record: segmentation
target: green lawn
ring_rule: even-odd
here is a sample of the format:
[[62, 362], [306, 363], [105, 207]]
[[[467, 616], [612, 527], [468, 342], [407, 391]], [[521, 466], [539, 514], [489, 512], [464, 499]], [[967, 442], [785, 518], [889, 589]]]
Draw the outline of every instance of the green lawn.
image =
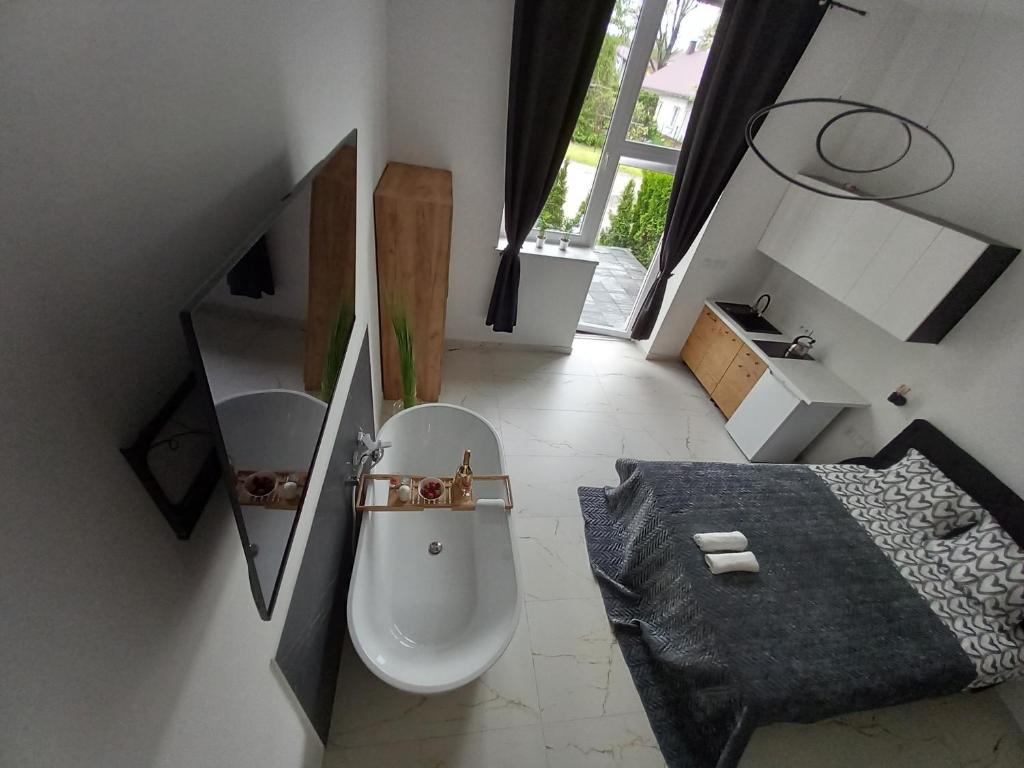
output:
[[[591, 147], [575, 142], [571, 142], [566, 153], [566, 160], [596, 167], [600, 159], [601, 153], [599, 149]], [[629, 166], [620, 166], [620, 171], [640, 179], [642, 172], [640, 169]]]
[[580, 144], [575, 142], [571, 142], [566, 153], [566, 160], [592, 166], [596, 166], [599, 161], [601, 153], [599, 149]]

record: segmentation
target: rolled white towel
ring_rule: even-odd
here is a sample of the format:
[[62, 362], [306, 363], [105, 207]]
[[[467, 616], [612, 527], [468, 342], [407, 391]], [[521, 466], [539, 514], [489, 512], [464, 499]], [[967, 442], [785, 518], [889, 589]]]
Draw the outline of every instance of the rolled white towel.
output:
[[705, 555], [705, 561], [713, 574], [742, 571], [755, 573], [759, 572], [759, 564], [753, 552], [747, 552], [732, 553], [710, 554]]
[[737, 552], [747, 549], [748, 541], [744, 534], [738, 531], [729, 532], [712, 532], [695, 534], [693, 538], [700, 549], [705, 552]]

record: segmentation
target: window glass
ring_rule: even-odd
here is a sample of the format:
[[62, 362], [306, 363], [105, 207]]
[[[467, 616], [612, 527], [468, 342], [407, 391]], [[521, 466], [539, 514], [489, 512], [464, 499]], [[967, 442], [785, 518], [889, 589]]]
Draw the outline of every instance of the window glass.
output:
[[598, 241], [598, 245], [615, 247], [627, 251], [642, 267], [641, 273], [645, 272], [650, 263], [663, 230], [673, 178], [673, 174], [637, 168], [621, 163], [617, 169], [611, 192], [602, 221]]
[[[631, 174], [637, 176], [633, 194], [638, 195], [642, 178], [640, 170], [630, 165], [644, 160], [668, 167], [674, 166], [690, 118], [693, 98], [706, 64], [708, 50], [717, 27], [721, 8], [702, 0], [667, 0], [663, 13], [654, 3], [646, 8], [643, 0], [617, 0], [591, 82], [561, 168], [535, 227], [541, 230], [576, 235], [583, 244], [599, 244]], [[637, 27], [643, 17], [645, 29], [651, 30], [650, 17], [662, 13], [653, 46], [650, 35], [643, 35], [643, 46], [634, 39]], [[639, 259], [648, 259], [652, 248], [647, 241], [637, 252]], [[653, 158], [649, 149], [638, 150], [637, 143], [661, 147]], [[632, 76], [624, 90], [622, 80], [628, 64]], [[621, 112], [613, 127], [612, 122], [618, 100]]]
[[708, 52], [720, 12], [718, 7], [695, 0], [668, 0], [659, 32], [647, 64], [647, 71], [631, 117], [626, 139], [641, 143], [678, 148], [687, 126], [693, 99], [705, 66]]
[[625, 333], [632, 310], [638, 299], [649, 266], [661, 237], [673, 178], [672, 174], [641, 169], [621, 163], [617, 168], [594, 251], [598, 263], [585, 303], [580, 322], [584, 327], [600, 332], [605, 329]]

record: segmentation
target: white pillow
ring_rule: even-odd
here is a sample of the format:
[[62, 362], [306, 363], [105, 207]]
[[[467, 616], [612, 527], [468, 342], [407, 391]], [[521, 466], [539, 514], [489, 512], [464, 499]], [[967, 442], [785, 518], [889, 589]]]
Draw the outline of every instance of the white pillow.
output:
[[955, 584], [982, 606], [984, 612], [987, 616], [1004, 622], [1008, 626], [1019, 624], [1024, 618], [1024, 551], [995, 520], [986, 513], [983, 520], [974, 527], [951, 540], [930, 542], [926, 548], [944, 569]]
[[905, 456], [892, 466], [880, 471], [878, 500], [886, 506], [893, 517], [905, 519], [910, 529], [925, 531], [938, 538], [944, 538], [968, 526], [978, 523], [984, 514], [984, 509], [916, 449], [910, 449]]

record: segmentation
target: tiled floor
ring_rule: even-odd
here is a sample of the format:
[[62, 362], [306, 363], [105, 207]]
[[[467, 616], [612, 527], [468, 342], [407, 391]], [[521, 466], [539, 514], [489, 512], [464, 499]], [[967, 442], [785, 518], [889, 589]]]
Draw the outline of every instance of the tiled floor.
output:
[[601, 246], [594, 248], [594, 254], [599, 260], [584, 307], [581, 318], [582, 323], [619, 330], [625, 330], [626, 323], [640, 290], [647, 271], [627, 249]]
[[[634, 687], [606, 619], [599, 592], [590, 572], [575, 487], [616, 483], [614, 460], [618, 457], [739, 461], [743, 459], [723, 429], [723, 418], [680, 364], [647, 362], [630, 343], [611, 340], [578, 339], [571, 356], [531, 352], [452, 350], [446, 358], [443, 400], [468, 406], [490, 419], [501, 433], [517, 497], [515, 517], [524, 599], [523, 616], [507, 652], [481, 679], [455, 692], [431, 697], [404, 694], [385, 685], [365, 669], [350, 646], [345, 650], [325, 768], [644, 768], [664, 765]], [[833, 767], [936, 768], [976, 766], [1007, 768], [1024, 764], [1024, 742], [994, 692], [924, 702], [808, 725], [779, 725], [757, 731], [740, 768], [826, 768]]]

